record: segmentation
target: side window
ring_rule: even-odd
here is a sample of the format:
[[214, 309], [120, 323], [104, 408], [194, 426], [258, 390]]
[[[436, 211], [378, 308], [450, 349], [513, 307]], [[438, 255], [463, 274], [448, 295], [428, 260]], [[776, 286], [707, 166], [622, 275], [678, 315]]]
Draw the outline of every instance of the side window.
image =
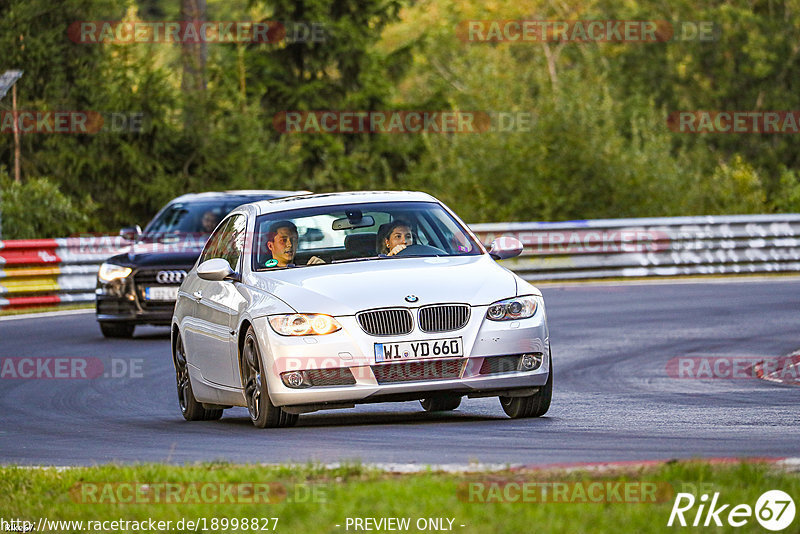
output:
[[228, 219], [224, 224], [220, 225], [214, 233], [209, 238], [201, 255], [199, 264], [210, 259], [221, 257], [220, 250], [223, 247], [233, 219]]
[[244, 247], [246, 224], [246, 217], [243, 215], [236, 215], [225, 225], [226, 229], [226, 233], [220, 243], [217, 253], [218, 257], [226, 259], [231, 267], [236, 271]]

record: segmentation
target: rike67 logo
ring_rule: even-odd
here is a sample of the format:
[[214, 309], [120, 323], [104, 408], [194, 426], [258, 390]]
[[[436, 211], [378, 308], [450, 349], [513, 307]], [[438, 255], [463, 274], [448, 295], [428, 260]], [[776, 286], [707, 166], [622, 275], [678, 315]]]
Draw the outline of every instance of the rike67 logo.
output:
[[667, 526], [712, 526], [723, 527], [723, 521], [732, 527], [740, 527], [745, 525], [755, 516], [756, 521], [764, 528], [771, 531], [782, 531], [792, 524], [796, 512], [794, 500], [786, 493], [780, 490], [770, 490], [762, 494], [756, 502], [754, 508], [747, 504], [740, 504], [733, 506], [729, 504], [723, 504], [720, 500], [720, 493], [715, 491], [709, 503], [709, 495], [704, 493], [698, 500], [692, 493], [677, 493]]

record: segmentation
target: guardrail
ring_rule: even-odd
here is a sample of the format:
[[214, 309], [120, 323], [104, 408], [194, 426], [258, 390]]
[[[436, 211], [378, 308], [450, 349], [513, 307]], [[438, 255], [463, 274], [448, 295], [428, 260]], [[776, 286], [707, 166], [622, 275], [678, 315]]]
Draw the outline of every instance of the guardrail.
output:
[[[471, 225], [472, 229], [485, 244], [500, 236], [514, 236], [524, 244], [523, 254], [502, 263], [529, 281], [721, 274], [784, 272], [800, 272], [800, 214], [779, 215], [723, 216], [594, 220], [560, 222], [492, 223]], [[128, 243], [115, 235], [52, 239], [0, 241], [0, 308], [90, 302], [94, 300], [95, 277], [100, 263], [123, 248]]]
[[94, 291], [99, 264], [125, 244], [120, 237], [68, 238], [0, 241], [0, 308], [24, 308], [40, 306], [54, 306], [60, 304], [94, 302]]
[[595, 220], [548, 223], [495, 223], [470, 225], [484, 244], [499, 236], [514, 236], [524, 244], [524, 251], [519, 257], [503, 261], [504, 265], [530, 281], [599, 278], [651, 277], [708, 274], [737, 274], [800, 271], [800, 214], [777, 215], [716, 216]]

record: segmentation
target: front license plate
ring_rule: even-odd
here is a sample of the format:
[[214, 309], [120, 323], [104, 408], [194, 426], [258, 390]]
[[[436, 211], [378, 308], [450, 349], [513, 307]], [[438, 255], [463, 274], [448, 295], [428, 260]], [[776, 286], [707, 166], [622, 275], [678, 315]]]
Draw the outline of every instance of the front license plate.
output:
[[145, 287], [145, 300], [172, 301], [177, 300], [179, 286], [156, 287]]
[[458, 357], [463, 356], [463, 348], [462, 337], [445, 339], [416, 341], [392, 343], [375, 343], [375, 362], [381, 362], [427, 358]]

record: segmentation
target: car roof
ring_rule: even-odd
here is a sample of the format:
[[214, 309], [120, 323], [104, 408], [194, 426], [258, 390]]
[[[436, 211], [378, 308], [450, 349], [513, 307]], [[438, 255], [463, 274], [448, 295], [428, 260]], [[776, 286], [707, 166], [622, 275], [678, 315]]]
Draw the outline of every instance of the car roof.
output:
[[241, 200], [241, 203], [247, 203], [266, 198], [282, 198], [300, 195], [307, 195], [312, 193], [310, 191], [300, 190], [296, 191], [284, 190], [231, 190], [227, 191], [192, 193], [185, 194], [171, 200], [170, 203], [179, 202], [213, 201], [222, 200]]
[[435, 198], [426, 193], [413, 191], [354, 191], [352, 192], [324, 193], [320, 194], [309, 194], [256, 202], [255, 204], [258, 215], [292, 209], [297, 209], [352, 203], [393, 202], [403, 201], [432, 202], [438, 202]]

